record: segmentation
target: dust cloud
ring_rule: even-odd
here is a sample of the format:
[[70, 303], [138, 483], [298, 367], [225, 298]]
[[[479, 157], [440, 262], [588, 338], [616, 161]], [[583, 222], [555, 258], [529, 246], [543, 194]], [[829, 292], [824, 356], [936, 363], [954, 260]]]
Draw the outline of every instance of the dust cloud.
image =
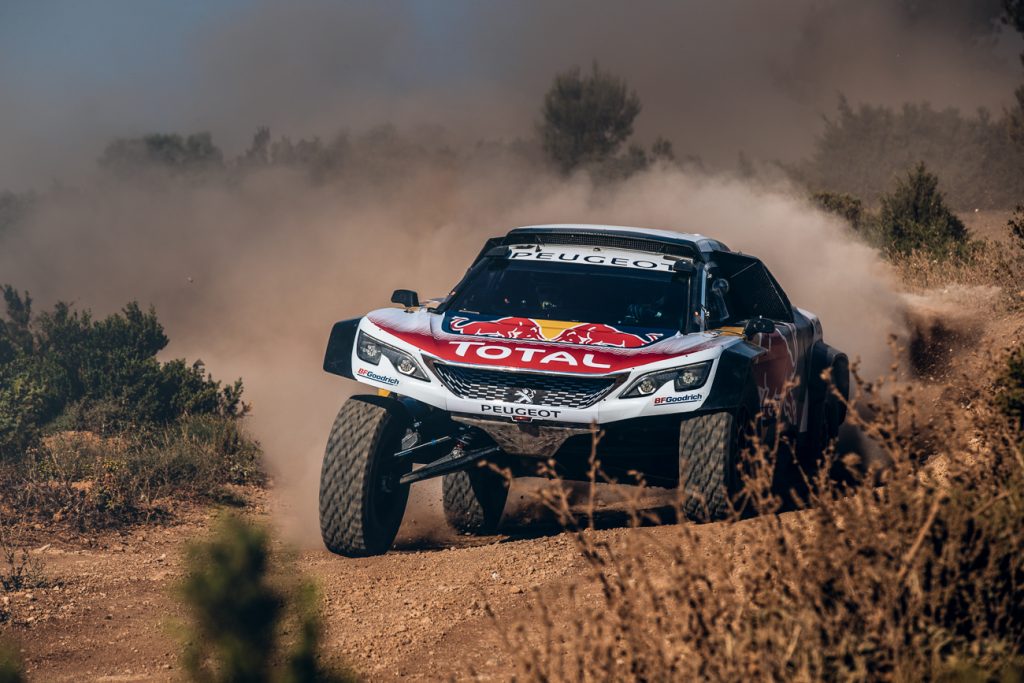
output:
[[[621, 224], [703, 233], [764, 259], [796, 303], [821, 315], [827, 340], [863, 360], [867, 373], [881, 372], [889, 361], [888, 334], [904, 334], [901, 303], [884, 265], [872, 250], [850, 238], [841, 222], [813, 208], [784, 186], [760, 187], [726, 176], [706, 176], [672, 167], [656, 168], [617, 184], [596, 184], [585, 174], [565, 179], [526, 165], [466, 162], [443, 165], [410, 163], [398, 174], [348, 174], [342, 182], [315, 185], [300, 174], [282, 170], [256, 170], [227, 182], [222, 179], [96, 180], [93, 185], [54, 195], [0, 243], [0, 280], [30, 291], [41, 308], [63, 298], [104, 315], [134, 299], [155, 307], [172, 341], [164, 357], [201, 358], [218, 379], [245, 378], [246, 398], [252, 405], [251, 427], [264, 446], [269, 466], [287, 505], [282, 525], [297, 542], [318, 543], [316, 504], [320, 459], [333, 416], [347, 395], [360, 390], [357, 384], [322, 372], [322, 353], [332, 323], [386, 305], [393, 288], [412, 288], [424, 296], [443, 295], [464, 271], [484, 240], [519, 225], [560, 222]], [[423, 515], [405, 534], [429, 534], [441, 517], [432, 494], [415, 498]]]
[[114, 1], [103, 10], [57, 11], [43, 4], [0, 13], [0, 150], [0, 189], [37, 188], [91, 166], [96, 150], [115, 136], [164, 131], [208, 130], [230, 153], [242, 150], [257, 126], [268, 125], [277, 134], [331, 137], [342, 126], [360, 130], [386, 120], [403, 127], [440, 126], [455, 144], [532, 135], [540, 99], [557, 71], [596, 60], [634, 87], [645, 106], [635, 126], [640, 143], [663, 134], [681, 154], [699, 155], [714, 168], [733, 165], [740, 150], [755, 158], [795, 161], [809, 153], [823, 114], [834, 113], [839, 92], [853, 102], [899, 106], [908, 101], [959, 107], [969, 113], [981, 105], [997, 113], [1010, 104], [1020, 75], [1021, 36], [997, 29], [1002, 0], [825, 0], [686, 2], [667, 0], [616, 3], [581, 0], [502, 2], [498, 0], [382, 0], [372, 3], [258, 0], [244, 3], [211, 3], [202, 22], [182, 24], [182, 10]]

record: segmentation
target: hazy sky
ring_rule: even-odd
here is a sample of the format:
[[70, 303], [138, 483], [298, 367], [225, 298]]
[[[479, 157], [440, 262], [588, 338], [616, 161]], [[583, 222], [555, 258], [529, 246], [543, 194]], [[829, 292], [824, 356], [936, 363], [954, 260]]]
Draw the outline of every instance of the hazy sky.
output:
[[361, 128], [388, 120], [407, 127], [442, 124], [457, 138], [530, 136], [543, 92], [555, 71], [594, 60], [627, 78], [644, 102], [637, 133], [646, 141], [662, 133], [683, 153], [699, 153], [710, 159], [734, 159], [741, 148], [753, 156], [792, 158], [806, 153], [824, 113], [832, 111], [839, 91], [854, 100], [896, 104], [908, 100], [929, 100], [940, 106], [1002, 109], [1024, 72], [1016, 56], [1021, 48], [1019, 36], [981, 31], [997, 0], [835, 0], [607, 1], [392, 0], [369, 2], [202, 0], [65, 0], [0, 0], [0, 188], [26, 189], [87, 171], [109, 138], [151, 132], [208, 130], [231, 152], [243, 146], [257, 125], [269, 125], [276, 134], [328, 136], [343, 127]]

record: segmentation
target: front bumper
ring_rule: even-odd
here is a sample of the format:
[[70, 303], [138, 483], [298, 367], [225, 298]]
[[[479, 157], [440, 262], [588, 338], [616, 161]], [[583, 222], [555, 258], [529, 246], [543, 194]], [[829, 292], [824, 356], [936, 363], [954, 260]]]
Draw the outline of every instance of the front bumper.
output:
[[[622, 371], [605, 374], [525, 371], [521, 369], [456, 363], [438, 358], [394, 336], [365, 319], [359, 325], [367, 334], [415, 356], [426, 366], [429, 382], [402, 375], [386, 357], [373, 366], [359, 359], [353, 348], [351, 357], [353, 376], [359, 382], [407, 396], [446, 412], [516, 423], [551, 422], [588, 426], [605, 424], [633, 419], [699, 411], [707, 401], [718, 367], [722, 346], [638, 366]], [[693, 390], [678, 393], [670, 381], [649, 396], [621, 398], [626, 389], [642, 374], [712, 360], [712, 367], [703, 385]], [[484, 378], [478, 386], [470, 386], [465, 383], [475, 377]]]

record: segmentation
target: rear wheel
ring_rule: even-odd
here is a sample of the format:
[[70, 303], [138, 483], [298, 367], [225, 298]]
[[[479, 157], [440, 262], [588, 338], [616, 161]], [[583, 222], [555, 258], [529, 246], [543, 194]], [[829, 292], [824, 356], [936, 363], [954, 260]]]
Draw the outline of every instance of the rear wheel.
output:
[[324, 543], [331, 552], [351, 557], [383, 554], [389, 549], [398, 531], [407, 503], [409, 487], [398, 483], [400, 477], [410, 466], [396, 467], [392, 457], [400, 448], [401, 440], [406, 430], [406, 423], [379, 405], [355, 398], [347, 400], [337, 415], [328, 440], [321, 475], [319, 505], [321, 532]]
[[477, 468], [453, 473], [444, 476], [442, 485], [444, 514], [449, 524], [460, 532], [481, 535], [493, 534], [498, 526], [508, 495], [508, 483], [503, 476], [487, 468]]
[[845, 420], [847, 409], [846, 402], [849, 396], [849, 375], [848, 362], [845, 355], [839, 354], [832, 362], [829, 383], [825, 383], [819, 376], [812, 376], [811, 381], [812, 390], [809, 394], [808, 430], [803, 439], [803, 448], [799, 459], [801, 467], [808, 478], [816, 476], [829, 448], [838, 437], [840, 428]]

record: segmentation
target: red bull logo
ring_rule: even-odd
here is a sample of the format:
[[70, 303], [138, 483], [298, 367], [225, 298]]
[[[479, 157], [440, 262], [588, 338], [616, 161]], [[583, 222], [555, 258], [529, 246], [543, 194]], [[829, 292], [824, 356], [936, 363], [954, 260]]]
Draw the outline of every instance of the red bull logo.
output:
[[582, 324], [566, 329], [557, 336], [553, 341], [573, 344], [607, 346], [625, 348], [635, 348], [644, 346], [657, 340], [664, 335], [657, 333], [650, 333], [642, 336], [635, 334], [623, 332], [612, 326], [603, 324]]
[[579, 345], [586, 345], [625, 348], [637, 348], [645, 346], [661, 338], [663, 333], [650, 333], [642, 335], [624, 332], [610, 325], [595, 323], [582, 323], [566, 327], [564, 323], [552, 323], [545, 325], [535, 319], [516, 317], [506, 317], [490, 321], [472, 320], [456, 317], [451, 320], [451, 329], [462, 334], [495, 337], [506, 339], [547, 341]]
[[506, 317], [491, 321], [471, 321], [465, 318], [456, 317], [451, 320], [451, 328], [461, 334], [497, 337], [507, 339], [545, 340], [540, 324], [533, 319], [517, 317]]

